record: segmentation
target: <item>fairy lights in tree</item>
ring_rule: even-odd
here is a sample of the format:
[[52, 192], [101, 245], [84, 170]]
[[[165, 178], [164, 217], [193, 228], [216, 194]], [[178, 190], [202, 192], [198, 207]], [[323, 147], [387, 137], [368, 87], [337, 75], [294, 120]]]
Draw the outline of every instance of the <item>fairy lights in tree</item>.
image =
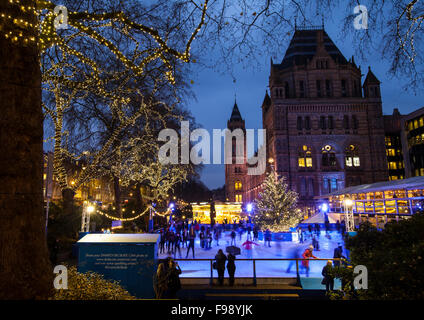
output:
[[[64, 53], [75, 57], [92, 68], [93, 76], [98, 77], [98, 66], [96, 62], [88, 57], [86, 53], [73, 48], [69, 43], [70, 39], [78, 37], [88, 37], [110, 51], [123, 65], [137, 76], [142, 75], [147, 65], [156, 60], [160, 60], [167, 69], [165, 76], [170, 83], [174, 84], [175, 80], [171, 60], [177, 59], [183, 62], [190, 62], [190, 51], [192, 43], [204, 24], [208, 4], [208, 0], [196, 7], [201, 10], [199, 22], [188, 38], [183, 49], [179, 50], [168, 45], [167, 38], [160, 35], [159, 31], [146, 25], [132, 21], [123, 11], [95, 13], [72, 11], [67, 12], [67, 28], [65, 32], [61, 32], [54, 26], [59, 16], [55, 11], [56, 5], [53, 1], [41, 0], [36, 0], [36, 7], [25, 5], [29, 1], [21, 0], [8, 0], [12, 8], [20, 10], [19, 17], [15, 12], [0, 12], [0, 22], [4, 27], [0, 29], [0, 35], [16, 43], [24, 44], [37, 42], [41, 55], [49, 48], [57, 47]], [[125, 54], [105, 35], [108, 28], [118, 30], [134, 43], [134, 50], [143, 53], [141, 60], [137, 61]], [[156, 45], [145, 47], [143, 45], [146, 36], [151, 38]], [[36, 16], [37, 22], [27, 19]], [[132, 56], [139, 57], [138, 53]]]

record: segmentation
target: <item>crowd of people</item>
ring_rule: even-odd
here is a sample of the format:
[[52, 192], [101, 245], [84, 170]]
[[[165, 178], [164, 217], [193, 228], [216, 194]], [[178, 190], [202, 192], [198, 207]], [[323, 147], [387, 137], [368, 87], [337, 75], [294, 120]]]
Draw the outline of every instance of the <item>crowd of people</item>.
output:
[[[240, 220], [238, 223], [228, 224], [225, 220], [223, 224], [218, 223], [208, 226], [202, 225], [195, 219], [191, 225], [186, 220], [176, 222], [172, 221], [165, 227], [160, 230], [159, 254], [166, 254], [181, 258], [183, 258], [182, 249], [186, 250], [185, 258], [189, 257], [191, 252], [191, 257], [195, 259], [195, 239], [199, 237], [200, 243], [200, 248], [206, 250], [210, 250], [214, 244], [218, 247], [221, 238], [224, 231], [231, 230], [230, 236], [231, 238], [231, 245], [237, 246], [237, 232], [241, 241], [242, 234], [247, 233], [247, 240], [254, 241], [258, 241], [259, 229], [247, 220]], [[271, 234], [268, 229], [265, 233], [265, 240], [270, 247]]]
[[[172, 257], [181, 259], [183, 255], [181, 250], [184, 248], [186, 260], [190, 255], [195, 260], [195, 238], [200, 239], [200, 248], [204, 250], [211, 250], [213, 246], [219, 247], [221, 238], [224, 231], [229, 231], [230, 240], [226, 243], [236, 247], [238, 243], [245, 251], [247, 258], [252, 258], [252, 250], [259, 238], [259, 229], [248, 221], [241, 220], [237, 223], [229, 224], [225, 221], [221, 224], [217, 223], [213, 225], [202, 225], [196, 220], [190, 224], [186, 221], [172, 221], [165, 227], [160, 230], [159, 254], [168, 254], [168, 258], [158, 266], [155, 289], [158, 297], [173, 298], [180, 287], [179, 275], [182, 271]], [[296, 248], [292, 258], [300, 259], [299, 272], [309, 277], [310, 265], [310, 259], [317, 259], [313, 252], [320, 251], [319, 240], [322, 235], [320, 224], [309, 224], [306, 229], [297, 228], [300, 243], [310, 242], [302, 254], [298, 252], [300, 248]], [[236, 255], [229, 252], [227, 256], [220, 248], [215, 257], [213, 268], [217, 270], [218, 284], [222, 285], [224, 281], [225, 270], [227, 269], [230, 285], [235, 285]], [[342, 246], [339, 242], [334, 251], [334, 266], [330, 259], [322, 270], [323, 282], [327, 291], [334, 289], [334, 283], [333, 268], [340, 266], [340, 259], [345, 259]], [[263, 233], [264, 246], [271, 247], [272, 233], [266, 229]], [[345, 229], [342, 223], [337, 222], [335, 226], [336, 230], [343, 234]], [[325, 236], [331, 238], [329, 233], [330, 225], [324, 223]], [[291, 262], [286, 272], [290, 273], [290, 269], [296, 264]], [[242, 234], [246, 234], [245, 242], [241, 243]]]

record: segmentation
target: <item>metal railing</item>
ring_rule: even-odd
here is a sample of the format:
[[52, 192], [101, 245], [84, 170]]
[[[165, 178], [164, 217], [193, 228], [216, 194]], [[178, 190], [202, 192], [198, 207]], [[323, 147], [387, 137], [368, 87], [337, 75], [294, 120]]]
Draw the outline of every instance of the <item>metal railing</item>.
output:
[[[332, 261], [332, 262], [336, 261], [340, 261], [342, 263], [347, 260], [339, 258], [318, 258], [314, 259], [314, 258], [309, 259], [299, 258], [253, 258], [251, 259], [236, 259], [235, 262], [236, 263], [240, 261], [252, 261], [253, 267], [253, 275], [252, 280], [253, 280], [252, 284], [256, 287], [257, 283], [256, 261], [295, 261], [296, 265], [296, 275], [298, 282], [300, 278], [299, 265], [299, 261]], [[208, 259], [204, 258], [198, 259], [184, 259], [180, 258], [180, 259], [175, 258], [174, 261], [209, 261], [210, 271], [210, 285], [214, 284], [213, 283], [213, 263], [217, 260], [213, 259]]]

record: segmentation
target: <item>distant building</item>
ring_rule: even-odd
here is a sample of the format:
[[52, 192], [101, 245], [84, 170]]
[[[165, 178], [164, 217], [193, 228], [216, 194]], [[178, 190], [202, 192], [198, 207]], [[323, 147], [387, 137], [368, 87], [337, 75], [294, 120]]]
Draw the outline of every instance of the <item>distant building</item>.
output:
[[384, 115], [385, 140], [386, 152], [388, 167], [389, 176], [388, 177], [389, 180], [394, 180], [403, 179], [406, 177], [404, 159], [403, 140], [404, 127], [404, 123], [402, 117], [399, 112], [398, 109], [394, 109], [393, 115]]
[[[267, 170], [276, 170], [280, 176], [285, 176], [289, 187], [299, 193], [299, 206], [309, 216], [317, 209], [319, 202], [316, 197], [350, 186], [387, 180], [388, 172], [385, 143], [384, 123], [380, 90], [380, 82], [369, 67], [364, 83], [361, 82], [362, 73], [353, 58], [348, 61], [333, 42], [323, 28], [310, 28], [296, 29], [281, 64], [275, 64], [271, 59], [271, 70], [269, 80], [270, 95], [266, 92], [262, 105], [263, 128], [267, 131], [266, 144], [267, 159], [272, 159]], [[245, 165], [237, 165], [226, 165], [226, 190], [229, 201], [245, 202], [253, 200], [260, 190], [264, 176], [247, 176]], [[240, 128], [245, 131], [245, 124], [237, 105], [235, 103], [228, 125], [229, 129]]]
[[402, 116], [397, 109], [394, 109], [393, 115], [384, 115], [386, 149], [388, 161], [389, 176], [389, 180], [401, 179], [419, 176], [424, 176], [424, 107]]
[[[242, 219], [246, 219], [246, 214], [242, 212], [242, 207], [241, 203], [237, 202], [225, 202], [217, 201], [214, 203], [215, 209], [215, 222], [221, 224], [225, 222], [228, 223], [238, 223]], [[211, 224], [211, 208], [210, 203], [206, 202], [202, 202], [200, 203], [191, 203], [193, 214], [193, 219], [200, 223], [205, 224]]]

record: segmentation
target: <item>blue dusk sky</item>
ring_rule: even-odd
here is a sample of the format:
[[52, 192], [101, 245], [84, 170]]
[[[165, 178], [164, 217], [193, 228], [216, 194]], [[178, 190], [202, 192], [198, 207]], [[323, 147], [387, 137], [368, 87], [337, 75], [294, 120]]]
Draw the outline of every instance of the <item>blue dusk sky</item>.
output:
[[[262, 121], [261, 106], [265, 93], [268, 88], [268, 79], [270, 71], [270, 57], [264, 59], [260, 65], [250, 69], [244, 68], [240, 65], [234, 65], [235, 83], [229, 72], [227, 75], [210, 70], [203, 69], [199, 70], [194, 69], [192, 77], [194, 81], [192, 88], [196, 96], [196, 100], [189, 103], [188, 108], [192, 113], [199, 125], [209, 131], [212, 138], [212, 129], [225, 129], [234, 104], [235, 94], [240, 112], [246, 123], [246, 128], [255, 129], [262, 128]], [[369, 54], [365, 53], [362, 60], [352, 44], [352, 39], [343, 37], [337, 22], [325, 24], [325, 30], [347, 59], [354, 55], [356, 64], [361, 66], [363, 74], [363, 81], [369, 66], [382, 83], [381, 88], [384, 114], [392, 114], [394, 108], [398, 108], [401, 114], [406, 114], [423, 106], [422, 102], [424, 97], [422, 90], [416, 93], [405, 91], [402, 87], [408, 83], [408, 78], [400, 79], [393, 78], [388, 74], [390, 63], [381, 59], [381, 54], [375, 50], [370, 49]], [[225, 182], [225, 171], [224, 165], [210, 164], [205, 164], [201, 174], [201, 180], [211, 189], [223, 186]], [[281, 48], [277, 56], [272, 56], [274, 63], [280, 63], [283, 58], [289, 42]]]

